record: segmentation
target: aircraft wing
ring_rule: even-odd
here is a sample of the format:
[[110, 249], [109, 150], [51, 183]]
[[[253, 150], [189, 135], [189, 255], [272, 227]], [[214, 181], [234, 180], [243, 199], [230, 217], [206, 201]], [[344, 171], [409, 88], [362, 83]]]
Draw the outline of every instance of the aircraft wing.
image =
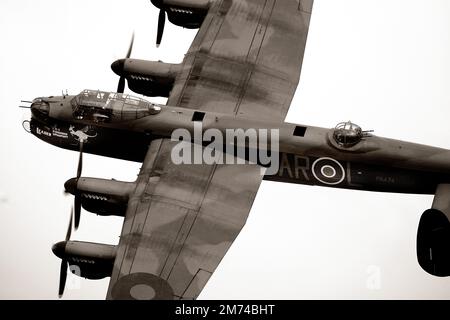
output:
[[176, 79], [167, 104], [184, 107], [270, 120], [285, 118], [299, 81], [313, 3], [313, 0], [224, 0], [213, 3], [183, 62], [182, 71]]
[[[245, 223], [262, 179], [260, 168], [254, 164], [238, 165], [176, 165], [171, 162], [170, 154], [175, 142], [165, 139], [152, 141], [128, 206], [107, 295], [107, 299], [195, 299], [201, 291]], [[184, 61], [168, 101], [169, 105], [208, 111], [213, 111], [263, 119], [284, 119], [298, 84], [312, 6], [312, 0], [217, 0], [211, 7]]]
[[[261, 181], [260, 168], [255, 165], [176, 165], [171, 161], [171, 150], [175, 142], [166, 139], [152, 141], [137, 181], [136, 189], [129, 202], [107, 298], [122, 299], [139, 298], [139, 290], [133, 294], [132, 288], [137, 285], [144, 285], [153, 288], [157, 299], [171, 299], [176, 298], [191, 299], [196, 298], [236, 237], [244, 225]], [[142, 297], [146, 298], [145, 289]]]

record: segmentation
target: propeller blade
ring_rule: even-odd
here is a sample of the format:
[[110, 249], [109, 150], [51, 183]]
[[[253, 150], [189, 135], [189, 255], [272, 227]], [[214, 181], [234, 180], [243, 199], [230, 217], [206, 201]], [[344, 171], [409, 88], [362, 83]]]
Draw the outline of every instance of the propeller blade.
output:
[[73, 216], [73, 207], [71, 210], [69, 223], [68, 228], [66, 235], [65, 240], [66, 241], [70, 240], [72, 230]]
[[[80, 223], [81, 211], [81, 195], [78, 191], [75, 195], [74, 204], [74, 213], [75, 217], [74, 218], [75, 222], [74, 224], [75, 230], [78, 229], [79, 223]], [[80, 150], [78, 166], [77, 171], [77, 182], [81, 175], [82, 171], [83, 157], [84, 141], [80, 139]]]
[[61, 298], [64, 292], [66, 282], [67, 274], [68, 264], [66, 260], [62, 260], [61, 262], [60, 271], [60, 279], [59, 284], [58, 297]]
[[[73, 207], [70, 214], [70, 218], [68, 227], [65, 239], [65, 242], [60, 242], [56, 244], [52, 247], [52, 250], [57, 257], [62, 257], [63, 252], [61, 251], [65, 251], [65, 247], [67, 243], [70, 239], [72, 231], [73, 211]], [[59, 282], [58, 297], [61, 298], [64, 292], [66, 282], [67, 274], [67, 270], [69, 266], [68, 262], [66, 259], [62, 258], [60, 268], [60, 277]]]
[[125, 79], [124, 77], [120, 77], [119, 80], [117, 91], [117, 93], [124, 93], [125, 85]]
[[75, 221], [74, 225], [76, 231], [77, 230], [80, 222], [81, 212], [81, 196], [82, 195], [79, 194], [75, 195], [74, 206], [75, 212], [74, 217], [75, 215]]
[[[112, 64], [113, 71], [117, 73], [122, 74], [124, 65], [126, 59], [130, 58], [132, 51], [134, 43], [134, 37], [135, 35], [133, 31], [132, 35], [128, 50], [125, 59], [121, 59], [117, 61]], [[124, 93], [125, 87], [125, 77], [121, 76], [119, 79], [117, 90], [117, 93]], [[118, 68], [116, 72], [115, 68]], [[118, 62], [122, 62], [118, 64], [117, 65]]]
[[134, 33], [133, 31], [130, 43], [126, 57], [127, 59], [130, 58], [133, 47], [134, 41]]
[[160, 9], [158, 20], [157, 38], [156, 43], [156, 45], [158, 48], [161, 42], [164, 30], [165, 25], [166, 15], [165, 11], [162, 9]]
[[82, 140], [80, 140], [80, 145], [78, 166], [77, 171], [77, 179], [81, 176], [82, 170], [83, 155], [84, 141]]

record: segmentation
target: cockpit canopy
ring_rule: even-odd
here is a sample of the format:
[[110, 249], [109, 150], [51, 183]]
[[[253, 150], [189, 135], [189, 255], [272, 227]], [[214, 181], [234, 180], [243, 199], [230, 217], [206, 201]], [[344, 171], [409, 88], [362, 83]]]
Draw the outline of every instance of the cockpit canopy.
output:
[[91, 120], [95, 122], [114, 122], [134, 120], [158, 113], [162, 110], [159, 106], [151, 103], [143, 99], [126, 94], [109, 92], [105, 92], [97, 90], [84, 90], [72, 99], [71, 104], [72, 104], [73, 116], [77, 119]]
[[338, 124], [335, 128], [333, 133], [333, 137], [337, 143], [339, 145], [343, 147], [348, 148], [353, 146], [360, 142], [364, 136], [364, 133], [360, 127], [352, 122], [348, 121], [349, 122], [343, 122]]

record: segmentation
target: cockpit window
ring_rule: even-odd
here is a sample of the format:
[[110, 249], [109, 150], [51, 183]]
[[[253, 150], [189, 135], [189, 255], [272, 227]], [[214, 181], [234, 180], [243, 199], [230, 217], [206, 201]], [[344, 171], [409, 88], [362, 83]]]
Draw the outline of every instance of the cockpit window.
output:
[[143, 99], [126, 94], [89, 90], [85, 90], [71, 100], [74, 117], [78, 119], [86, 119], [98, 122], [112, 122], [132, 120], [138, 119], [150, 115], [158, 113], [161, 109], [158, 105], [153, 104]]

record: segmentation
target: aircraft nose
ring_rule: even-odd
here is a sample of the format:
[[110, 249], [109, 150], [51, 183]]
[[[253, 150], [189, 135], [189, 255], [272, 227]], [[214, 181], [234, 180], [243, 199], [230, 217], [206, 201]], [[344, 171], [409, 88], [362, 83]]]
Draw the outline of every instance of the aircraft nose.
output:
[[52, 250], [55, 255], [56, 256], [62, 259], [63, 259], [65, 255], [65, 251], [67, 243], [66, 241], [62, 241], [57, 243], [52, 246]]
[[111, 68], [117, 75], [122, 76], [124, 71], [124, 67], [126, 59], [120, 59], [115, 61], [111, 64]]
[[38, 99], [34, 99], [31, 105], [31, 111], [33, 115], [40, 117], [45, 117], [49, 115], [50, 107], [49, 103], [40, 98], [36, 98]]
[[64, 183], [64, 187], [66, 191], [73, 195], [75, 195], [75, 194], [77, 190], [77, 178], [71, 178]]

